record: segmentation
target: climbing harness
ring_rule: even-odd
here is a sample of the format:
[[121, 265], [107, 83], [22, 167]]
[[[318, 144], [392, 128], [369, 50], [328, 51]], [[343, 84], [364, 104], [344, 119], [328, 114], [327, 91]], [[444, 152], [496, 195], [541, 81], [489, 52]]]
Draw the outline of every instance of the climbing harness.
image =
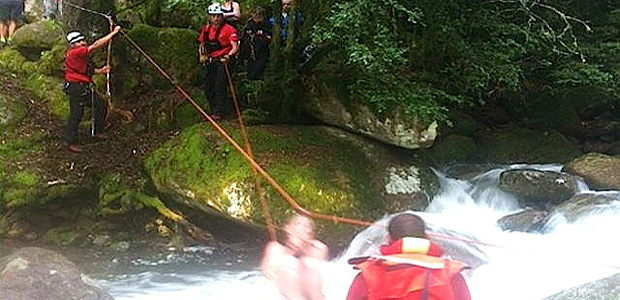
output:
[[[246, 144], [247, 150], [243, 149], [216, 121], [212, 119], [192, 97], [165, 71], [134, 41], [127, 34], [123, 29], [119, 32], [164, 78], [168, 80], [171, 84], [204, 119], [208, 123], [246, 159], [253, 169], [255, 173], [262, 175], [265, 179], [284, 199], [293, 209], [302, 215], [312, 218], [331, 221], [335, 223], [343, 223], [367, 227], [374, 226], [385, 228], [385, 225], [381, 225], [366, 221], [332, 215], [323, 214], [310, 211], [301, 206], [279, 185], [277, 181], [258, 164], [254, 158], [245, 127], [242, 122], [238, 104], [236, 98], [230, 72], [228, 65], [224, 63], [237, 115], [240, 120], [240, 125]], [[452, 240], [466, 243], [523, 252], [528, 252], [528, 249], [520, 249], [463, 238], [453, 237], [439, 234], [427, 233], [428, 237], [444, 240]], [[268, 224], [270, 237], [275, 240], [275, 228], [266, 202], [263, 197], [261, 203], [265, 212], [265, 217]], [[590, 265], [597, 265], [620, 270], [620, 266], [616, 265], [600, 263], [590, 263]], [[107, 18], [107, 15], [93, 11], [68, 3], [71, 6], [82, 10], [88, 12], [103, 16]], [[256, 175], [256, 182], [261, 179]]]
[[[106, 121], [112, 112], [117, 113], [123, 117], [125, 123], [130, 123], [136, 118], [131, 111], [121, 109], [115, 107], [112, 101], [111, 88], [111, 74], [109, 71], [106, 75], [106, 95], [104, 98], [106, 102], [104, 119], [105, 117]], [[109, 14], [105, 14], [82, 7], [69, 2], [66, 2], [69, 6], [74, 8], [106, 18], [108, 21], [110, 28], [110, 32], [114, 30], [115, 23], [113, 19]], [[106, 62], [106, 66], [111, 69], [112, 44], [112, 40], [110, 40], [107, 45]], [[96, 92], [93, 88], [93, 93]]]

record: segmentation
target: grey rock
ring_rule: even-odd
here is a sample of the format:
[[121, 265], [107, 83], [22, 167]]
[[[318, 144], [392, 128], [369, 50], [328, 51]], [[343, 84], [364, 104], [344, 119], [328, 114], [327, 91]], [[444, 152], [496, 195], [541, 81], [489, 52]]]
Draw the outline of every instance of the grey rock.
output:
[[620, 299], [620, 273], [612, 276], [575, 287], [545, 298], [542, 300], [616, 300]]
[[70, 299], [91, 300], [112, 300], [113, 297], [101, 289], [85, 281], [77, 266], [61, 255], [53, 251], [32, 247], [20, 249], [2, 260], [0, 275], [0, 293], [3, 299], [20, 300], [66, 300]]
[[579, 191], [578, 187], [577, 180], [573, 175], [548, 171], [542, 171], [530, 169], [523, 169], [519, 170], [510, 170], [502, 172], [500, 176], [499, 188], [506, 192], [511, 193], [517, 196], [522, 200], [526, 202], [534, 202], [542, 206], [549, 204], [559, 204], [569, 199]]
[[526, 210], [513, 214], [505, 216], [501, 218], [497, 221], [498, 226], [503, 230], [510, 231], [531, 232], [538, 231], [541, 227], [543, 223], [545, 218], [549, 213], [545, 211], [528, 208]]

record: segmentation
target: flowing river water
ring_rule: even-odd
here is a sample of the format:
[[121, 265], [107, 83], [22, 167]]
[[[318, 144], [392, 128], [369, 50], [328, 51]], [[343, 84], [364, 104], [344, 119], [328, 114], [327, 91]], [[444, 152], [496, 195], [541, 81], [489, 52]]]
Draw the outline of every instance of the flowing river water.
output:
[[[473, 300], [516, 300], [541, 299], [568, 288], [620, 272], [620, 240], [616, 231], [620, 226], [620, 195], [618, 191], [599, 192], [615, 198], [616, 205], [609, 205], [570, 224], [558, 216], [545, 226], [547, 233], [541, 234], [502, 231], [495, 223], [500, 217], [520, 211], [515, 197], [500, 191], [496, 184], [503, 169], [491, 170], [468, 181], [453, 179], [439, 174], [442, 190], [432, 201], [425, 212], [418, 212], [427, 222], [434, 239], [442, 245], [450, 256], [465, 261], [473, 267], [466, 276]], [[260, 274], [256, 258], [240, 255], [216, 258], [211, 257], [214, 249], [198, 247], [162, 254], [158, 257], [132, 259], [117, 266], [89, 274], [100, 285], [107, 289], [117, 300], [132, 299], [279, 299], [274, 289]], [[328, 300], [344, 299], [349, 285], [356, 273], [346, 262], [347, 258], [376, 253], [386, 233], [381, 227], [369, 227], [357, 235], [343, 253], [325, 266], [326, 281], [325, 292]], [[528, 165], [529, 168], [560, 171], [560, 165]], [[594, 193], [581, 183], [581, 193]], [[389, 216], [376, 222], [386, 224]], [[515, 168], [525, 166], [509, 166]]]

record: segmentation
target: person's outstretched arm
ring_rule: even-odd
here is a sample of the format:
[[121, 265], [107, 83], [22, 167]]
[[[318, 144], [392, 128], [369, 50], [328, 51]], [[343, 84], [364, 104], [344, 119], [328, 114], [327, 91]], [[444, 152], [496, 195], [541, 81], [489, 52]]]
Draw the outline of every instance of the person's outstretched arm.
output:
[[108, 34], [105, 36], [95, 41], [95, 42], [88, 46], [88, 49], [89, 53], [94, 51], [104, 46], [119, 32], [121, 28], [120, 26], [116, 26], [113, 31]]

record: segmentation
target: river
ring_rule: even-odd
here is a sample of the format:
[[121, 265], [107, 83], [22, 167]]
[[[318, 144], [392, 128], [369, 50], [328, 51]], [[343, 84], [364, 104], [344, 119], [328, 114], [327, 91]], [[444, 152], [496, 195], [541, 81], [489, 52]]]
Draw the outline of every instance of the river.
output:
[[[425, 212], [418, 212], [427, 222], [435, 240], [446, 247], [448, 255], [465, 261], [475, 267], [466, 274], [473, 300], [509, 300], [540, 299], [571, 287], [620, 272], [620, 242], [615, 231], [620, 227], [620, 205], [611, 205], [570, 224], [558, 217], [546, 225], [547, 233], [539, 234], [503, 231], [495, 223], [500, 217], [520, 211], [515, 197], [498, 189], [497, 184], [501, 170], [524, 166], [511, 166], [492, 170], [467, 181], [450, 178], [439, 173], [442, 190], [432, 201]], [[112, 261], [90, 274], [98, 284], [107, 289], [117, 300], [132, 299], [277, 299], [275, 291], [262, 277], [257, 268], [257, 257], [243, 256], [213, 257], [213, 249], [196, 247], [182, 250], [174, 249], [155, 257]], [[346, 250], [326, 266], [327, 283], [324, 290], [329, 300], [344, 299], [351, 281], [356, 273], [346, 262], [347, 258], [374, 253], [382, 242], [386, 232], [379, 227], [369, 227], [357, 235]], [[560, 165], [529, 165], [531, 169], [560, 171]], [[620, 200], [619, 191], [608, 191], [607, 194]], [[581, 193], [594, 193], [581, 184]], [[376, 222], [386, 224], [389, 216]]]

